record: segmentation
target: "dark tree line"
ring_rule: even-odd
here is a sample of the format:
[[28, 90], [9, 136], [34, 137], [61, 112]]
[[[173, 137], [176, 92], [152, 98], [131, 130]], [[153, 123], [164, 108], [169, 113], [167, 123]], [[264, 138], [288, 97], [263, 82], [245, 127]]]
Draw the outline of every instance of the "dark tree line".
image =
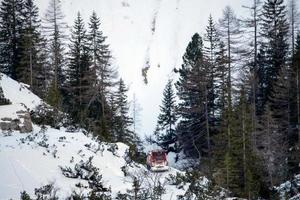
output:
[[132, 119], [129, 114], [129, 103], [126, 94], [128, 90], [123, 80], [118, 78], [116, 71], [111, 63], [111, 53], [102, 30], [100, 19], [94, 11], [86, 25], [79, 12], [74, 22], [70, 36], [66, 34], [67, 25], [64, 21], [64, 15], [61, 9], [61, 0], [51, 0], [43, 20], [39, 18], [39, 11], [33, 0], [2, 0], [0, 6], [0, 71], [16, 80], [27, 84], [30, 89], [53, 107], [56, 114], [62, 111], [70, 115], [73, 126], [84, 128], [103, 140], [114, 142], [120, 141], [129, 145], [133, 150], [137, 150], [140, 140], [132, 128]]
[[[230, 190], [235, 194], [250, 199], [260, 196], [267, 198], [274, 198], [271, 191], [272, 187], [300, 172], [299, 165], [300, 160], [299, 151], [300, 140], [299, 119], [299, 53], [300, 33], [296, 26], [300, 20], [295, 1], [289, 1], [289, 8], [284, 0], [254, 0], [250, 8], [252, 17], [248, 19], [238, 19], [230, 7], [226, 7], [218, 25], [210, 15], [205, 33], [202, 38], [198, 33], [194, 34], [186, 49], [181, 68], [174, 70], [180, 75], [175, 84], [179, 101], [175, 102], [176, 96], [170, 94], [173, 85], [169, 82], [166, 88], [155, 134], [157, 143], [167, 150], [172, 151], [170, 147], [175, 146], [177, 152], [184, 152], [187, 157], [195, 160], [193, 167], [203, 171], [217, 183]], [[168, 130], [169, 126], [175, 127], [173, 131]]]

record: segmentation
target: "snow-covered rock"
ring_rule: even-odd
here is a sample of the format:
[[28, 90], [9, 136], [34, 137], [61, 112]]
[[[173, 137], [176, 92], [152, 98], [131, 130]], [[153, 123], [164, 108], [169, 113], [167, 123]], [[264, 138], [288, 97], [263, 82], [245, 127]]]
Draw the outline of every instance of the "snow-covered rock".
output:
[[300, 200], [300, 174], [296, 175], [291, 179], [283, 183], [278, 186], [274, 187], [275, 191], [278, 193], [281, 200], [287, 200], [285, 199], [292, 200]]
[[11, 131], [15, 130], [16, 131], [20, 131], [20, 133], [27, 133], [31, 132], [33, 128], [31, 118], [29, 113], [25, 108], [23, 105], [18, 104], [14, 104], [12, 105], [0, 106], [0, 112], [1, 110], [0, 117], [0, 130], [5, 131]]
[[5, 131], [19, 131], [22, 133], [27, 133], [32, 131], [32, 125], [31, 118], [29, 112], [42, 102], [39, 97], [38, 97], [31, 92], [26, 84], [19, 83], [13, 80], [4, 74], [0, 74], [0, 87], [3, 91], [4, 97], [10, 101], [11, 105], [4, 105], [0, 106], [0, 130]]

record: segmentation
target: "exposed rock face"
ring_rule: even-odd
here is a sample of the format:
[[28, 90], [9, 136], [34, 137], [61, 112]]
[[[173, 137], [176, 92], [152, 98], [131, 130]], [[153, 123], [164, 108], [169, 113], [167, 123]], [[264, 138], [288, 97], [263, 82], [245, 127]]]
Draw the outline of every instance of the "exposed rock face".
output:
[[[9, 100], [4, 97], [3, 91], [1, 85], [0, 88], [0, 105], [8, 105], [12, 103], [9, 101]], [[0, 79], [1, 81], [1, 76]]]
[[4, 131], [20, 131], [20, 133], [28, 133], [32, 131], [33, 130], [32, 123], [30, 115], [27, 111], [21, 110], [15, 112], [16, 116], [17, 117], [10, 118], [12, 117], [5, 117], [0, 119], [0, 129]]
[[17, 113], [23, 123], [19, 125], [20, 129], [20, 132], [23, 133], [27, 133], [32, 131], [33, 130], [31, 118], [29, 113], [24, 111], [17, 111]]

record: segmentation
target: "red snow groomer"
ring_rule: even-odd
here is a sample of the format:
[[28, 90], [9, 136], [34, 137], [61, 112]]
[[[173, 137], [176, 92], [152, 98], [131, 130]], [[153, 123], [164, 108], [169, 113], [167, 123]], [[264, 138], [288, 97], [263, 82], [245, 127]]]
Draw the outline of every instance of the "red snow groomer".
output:
[[169, 169], [167, 158], [167, 155], [165, 151], [161, 150], [152, 150], [154, 151], [150, 151], [147, 156], [147, 165], [148, 169], [154, 172], [157, 172], [168, 171]]

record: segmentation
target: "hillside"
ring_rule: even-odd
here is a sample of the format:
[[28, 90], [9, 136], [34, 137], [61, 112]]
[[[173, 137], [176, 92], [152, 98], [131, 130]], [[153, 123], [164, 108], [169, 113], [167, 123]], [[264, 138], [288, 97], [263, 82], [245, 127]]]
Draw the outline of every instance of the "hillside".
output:
[[300, 0], [292, 0], [114, 0], [0, 0], [0, 199], [43, 200], [99, 200], [248, 200], [299, 199], [300, 187]]
[[[0, 199], [20, 199], [20, 191], [25, 191], [33, 198], [35, 189], [52, 184], [56, 195], [60, 199], [66, 199], [75, 192], [82, 195], [87, 195], [91, 190], [90, 186], [93, 181], [89, 178], [96, 174], [105, 190], [110, 191], [102, 193], [111, 195], [113, 199], [122, 194], [127, 194], [132, 190], [134, 178], [137, 178], [141, 183], [141, 190], [145, 192], [151, 190], [159, 184], [165, 189], [162, 196], [162, 200], [174, 200], [181, 196], [187, 195], [194, 199], [196, 198], [195, 194], [191, 193], [190, 182], [183, 181], [184, 173], [171, 167], [169, 172], [159, 173], [153, 173], [148, 171], [143, 165], [133, 162], [128, 155], [128, 146], [121, 143], [116, 144], [97, 141], [97, 140], [83, 130], [75, 131], [71, 131], [65, 128], [55, 129], [48, 127], [43, 127], [33, 124], [33, 131], [29, 133], [21, 133], [18, 131], [1, 131], [0, 138], [0, 175], [1, 179], [0, 188]], [[42, 100], [30, 91], [25, 84], [19, 83], [11, 79], [5, 75], [1, 74], [0, 87], [2, 87], [5, 97], [11, 101], [11, 105], [0, 106], [0, 119], [7, 118], [18, 118], [16, 112], [20, 110], [29, 111], [34, 111], [36, 106], [41, 104]], [[193, 186], [208, 199], [223, 199], [225, 194], [222, 190], [216, 193], [212, 193], [209, 189], [210, 181], [203, 177]], [[291, 195], [293, 200], [298, 198], [299, 195], [292, 197], [295, 191], [298, 187], [298, 179], [297, 175], [294, 180], [286, 182], [276, 188], [281, 194], [283, 200], [286, 195]], [[75, 172], [80, 173], [79, 177], [69, 178], [65, 176], [75, 176]]]
[[[1, 179], [0, 188], [0, 199], [19, 199], [21, 191], [25, 191], [32, 196], [34, 195], [34, 189], [51, 183], [57, 190], [57, 195], [60, 199], [64, 199], [70, 196], [74, 190], [79, 193], [86, 194], [91, 190], [89, 186], [90, 178], [97, 170], [98, 178], [102, 176], [101, 182], [105, 188], [110, 189], [113, 197], [120, 193], [125, 193], [132, 188], [133, 177], [137, 177], [142, 183], [141, 187], [145, 189], [154, 187], [159, 182], [164, 185], [165, 189], [163, 199], [169, 200], [176, 199], [177, 195], [183, 195], [188, 188], [188, 184], [183, 185], [179, 189], [168, 180], [166, 178], [177, 173], [182, 173], [177, 170], [172, 168], [169, 172], [163, 173], [150, 173], [143, 165], [137, 164], [130, 160], [128, 156], [128, 146], [121, 143], [113, 144], [105, 143], [96, 141], [92, 136], [86, 134], [84, 130], [71, 132], [64, 128], [56, 129], [49, 127], [43, 127], [33, 124], [33, 131], [29, 133], [21, 133], [18, 131], [1, 131], [0, 138], [0, 175]], [[25, 111], [32, 110], [42, 102], [39, 98], [28, 90], [24, 84], [17, 82], [2, 74], [0, 85], [3, 88], [4, 96], [12, 102], [12, 105], [0, 106], [1, 115], [1, 119], [6, 117], [17, 118], [16, 111], [23, 110]], [[77, 170], [76, 169], [80, 168], [80, 177], [72, 178], [65, 177], [61, 168]], [[87, 170], [86, 166], [94, 167], [94, 171]], [[204, 177], [202, 185], [206, 185], [207, 181]]]

